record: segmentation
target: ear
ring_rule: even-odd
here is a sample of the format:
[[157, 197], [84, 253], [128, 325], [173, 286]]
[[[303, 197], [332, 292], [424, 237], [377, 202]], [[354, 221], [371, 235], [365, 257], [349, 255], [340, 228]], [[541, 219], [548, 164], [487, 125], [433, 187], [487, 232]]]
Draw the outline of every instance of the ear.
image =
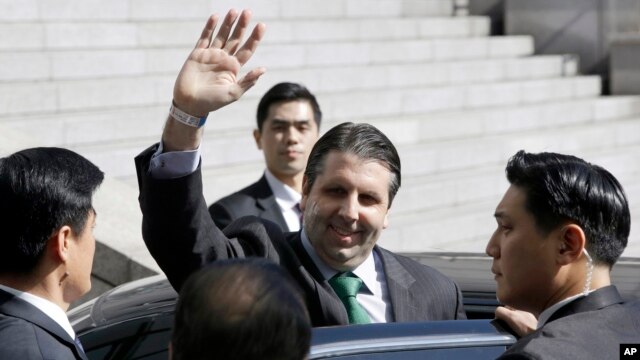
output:
[[558, 247], [558, 262], [562, 265], [566, 265], [576, 261], [579, 259], [586, 244], [586, 236], [580, 226], [576, 224], [569, 224], [561, 227], [560, 232], [560, 237]]
[[256, 143], [257, 148], [260, 150], [262, 150], [261, 143], [261, 133], [259, 129], [254, 129], [253, 134], [254, 139]]
[[387, 212], [384, 217], [383, 228], [384, 229], [386, 229], [388, 226], [388, 217], [390, 210], [391, 212], [390, 208], [386, 210], [388, 211]]
[[62, 263], [66, 262], [69, 258], [70, 243], [73, 236], [73, 233], [71, 229], [68, 225], [64, 225], [53, 234], [49, 240], [53, 249], [55, 255]]

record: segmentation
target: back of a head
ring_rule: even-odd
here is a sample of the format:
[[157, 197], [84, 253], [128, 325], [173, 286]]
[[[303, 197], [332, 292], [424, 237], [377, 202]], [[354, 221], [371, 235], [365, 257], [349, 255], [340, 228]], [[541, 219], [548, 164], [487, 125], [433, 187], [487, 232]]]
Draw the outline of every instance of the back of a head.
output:
[[586, 247], [596, 263], [604, 263], [612, 267], [626, 247], [630, 230], [630, 214], [627, 199], [622, 186], [613, 175], [603, 168], [589, 163], [577, 157], [553, 153], [541, 153], [535, 154], [519, 151], [510, 159], [506, 168], [507, 177], [510, 183], [525, 190], [527, 210], [534, 216], [538, 229], [545, 234], [567, 221], [575, 222], [584, 230], [587, 241]]
[[55, 230], [68, 224], [77, 235], [82, 231], [92, 208], [92, 195], [104, 178], [104, 174], [93, 164], [83, 157], [72, 151], [59, 148], [33, 148], [17, 152], [0, 160], [0, 225], [3, 229], [2, 246], [0, 253], [0, 273], [19, 274], [28, 273], [36, 267], [48, 240]]
[[275, 85], [266, 92], [261, 99], [258, 105], [256, 117], [257, 119], [257, 127], [261, 132], [263, 124], [267, 118], [270, 106], [277, 103], [289, 101], [308, 101], [313, 111], [314, 119], [319, 130], [322, 118], [322, 112], [316, 98], [307, 88], [300, 84], [287, 82], [283, 82]]
[[307, 179], [307, 188], [302, 191], [307, 191], [311, 189], [317, 176], [322, 173], [325, 159], [329, 153], [333, 151], [352, 154], [362, 159], [377, 161], [388, 169], [391, 174], [391, 184], [389, 184], [389, 204], [390, 206], [401, 184], [401, 167], [400, 158], [394, 145], [380, 130], [370, 124], [345, 122], [335, 126], [328, 131], [316, 142], [309, 157], [305, 171]]
[[172, 360], [213, 359], [226, 359], [247, 360], [251, 359], [280, 360], [301, 360], [307, 355], [310, 347], [311, 327], [305, 304], [300, 292], [289, 276], [280, 266], [264, 259], [250, 258], [218, 261], [191, 275], [181, 290], [176, 308], [174, 332], [172, 338]]

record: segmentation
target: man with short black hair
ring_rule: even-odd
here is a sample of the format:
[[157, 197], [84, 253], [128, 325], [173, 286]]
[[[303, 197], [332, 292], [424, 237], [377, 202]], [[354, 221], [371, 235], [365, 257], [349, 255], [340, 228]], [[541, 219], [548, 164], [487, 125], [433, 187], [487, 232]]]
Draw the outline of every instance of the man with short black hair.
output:
[[1, 359], [87, 359], [65, 314], [70, 304], [89, 291], [91, 287], [91, 274], [95, 245], [93, 234], [96, 214], [92, 205], [92, 195], [103, 180], [104, 175], [96, 166], [81, 156], [69, 150], [57, 148], [34, 148], [20, 151], [0, 160], [0, 226], [3, 230], [0, 257], [0, 352]]
[[494, 259], [492, 269], [496, 279], [498, 300], [511, 308], [500, 308], [496, 315], [510, 323], [519, 323], [519, 314], [515, 309], [532, 313], [538, 320], [537, 329], [522, 338], [503, 355], [500, 359], [604, 359], [617, 358], [620, 343], [640, 343], [640, 304], [636, 302], [625, 303], [611, 281], [609, 272], [627, 245], [630, 228], [630, 216], [627, 199], [622, 187], [612, 174], [600, 167], [573, 156], [551, 153], [532, 154], [520, 151], [508, 161], [506, 175], [511, 185], [496, 208], [495, 215], [498, 226], [487, 245], [486, 252]]
[[176, 307], [175, 319], [170, 350], [172, 360], [223, 359], [246, 360], [304, 360], [309, 352], [311, 336], [311, 325], [302, 295], [288, 274], [278, 265], [265, 259], [255, 258], [216, 261], [192, 274], [182, 287]]
[[239, 191], [218, 200], [209, 207], [211, 217], [219, 228], [223, 228], [242, 216], [256, 216], [276, 223], [285, 231], [298, 231], [301, 226], [301, 211], [299, 205], [301, 198], [303, 175], [309, 153], [318, 138], [322, 114], [315, 97], [306, 87], [295, 83], [284, 82], [275, 85], [265, 93], [259, 103], [257, 111], [257, 128], [252, 132], [258, 148], [263, 151], [266, 167], [263, 175], [258, 181]]
[[[265, 70], [260, 68], [249, 71], [245, 77], [237, 79], [237, 72], [255, 51], [264, 32], [264, 24], [258, 24], [242, 47], [240, 38], [250, 21], [250, 13], [230, 10], [215, 37], [213, 33], [218, 19], [214, 16], [210, 18], [196, 46], [181, 71], [174, 89], [174, 107], [166, 122], [161, 143], [146, 150], [136, 158], [145, 243], [173, 286], [179, 291], [188, 275], [210, 262], [228, 258], [265, 257], [285, 268], [303, 291], [313, 326], [321, 326], [376, 322], [441, 320], [465, 318], [460, 290], [454, 282], [434, 269], [388, 251], [376, 245], [381, 232], [387, 227], [389, 209], [401, 182], [399, 157], [395, 148], [386, 136], [372, 125], [347, 123], [334, 127], [319, 139], [311, 152], [303, 181], [301, 207], [304, 216], [303, 229], [296, 233], [284, 233], [276, 224], [253, 217], [240, 218], [221, 231], [212, 221], [202, 194], [202, 184], [198, 152], [203, 131], [202, 124], [207, 114], [236, 100], [253, 85]], [[179, 173], [168, 171], [165, 165], [172, 161], [189, 170]], [[195, 155], [187, 162], [190, 153]]]

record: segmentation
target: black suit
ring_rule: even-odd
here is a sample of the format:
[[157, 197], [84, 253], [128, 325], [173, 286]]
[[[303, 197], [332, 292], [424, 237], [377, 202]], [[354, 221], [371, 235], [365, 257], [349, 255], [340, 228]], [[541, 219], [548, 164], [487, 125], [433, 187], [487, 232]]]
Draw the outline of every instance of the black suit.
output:
[[[318, 326], [348, 324], [347, 314], [343, 305], [303, 248], [299, 233], [284, 234], [276, 224], [253, 217], [240, 218], [222, 231], [212, 221], [202, 194], [202, 182], [200, 169], [189, 175], [180, 178], [167, 180], [153, 179], [148, 173], [149, 160], [156, 147], [151, 147], [136, 158], [136, 163], [140, 192], [139, 200], [143, 215], [143, 237], [150, 252], [167, 276], [173, 287], [178, 291], [188, 276], [203, 265], [221, 259], [255, 256], [265, 257], [285, 267], [303, 290], [313, 325]], [[461, 293], [454, 282], [433, 269], [406, 258], [376, 247], [384, 266], [394, 318], [398, 321], [444, 320], [465, 318]]]
[[557, 310], [550, 318], [543, 327], [521, 339], [498, 359], [581, 359], [619, 359], [619, 343], [640, 343], [640, 302], [634, 302], [624, 303], [615, 286], [608, 286], [599, 289], [582, 298], [573, 301]]
[[0, 359], [17, 359], [21, 360], [40, 359], [57, 359], [61, 360], [76, 359], [86, 359], [84, 352], [78, 348], [67, 332], [57, 323], [39, 309], [27, 302], [22, 300], [0, 289]]
[[277, 224], [285, 231], [290, 231], [284, 218], [281, 209], [278, 204], [265, 176], [263, 175], [258, 181], [243, 189], [219, 200], [212, 204], [209, 208], [209, 212], [216, 225], [222, 229], [229, 225], [233, 221], [245, 216], [254, 216], [271, 221]]

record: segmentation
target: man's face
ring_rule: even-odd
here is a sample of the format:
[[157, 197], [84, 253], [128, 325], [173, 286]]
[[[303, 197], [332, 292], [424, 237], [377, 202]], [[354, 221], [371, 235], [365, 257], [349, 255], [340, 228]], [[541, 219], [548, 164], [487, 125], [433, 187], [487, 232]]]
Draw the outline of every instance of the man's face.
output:
[[511, 185], [498, 205], [495, 212], [497, 227], [486, 248], [486, 253], [493, 258], [492, 271], [495, 275], [497, 286], [497, 297], [503, 303], [518, 309], [528, 311], [537, 314], [547, 307], [549, 301], [557, 287], [554, 281], [557, 271], [555, 254], [558, 242], [553, 240], [558, 237], [558, 230], [554, 230], [544, 237], [537, 228], [533, 215], [525, 208], [526, 194], [522, 188]]
[[71, 302], [76, 300], [88, 292], [91, 288], [91, 273], [95, 250], [95, 238], [93, 234], [96, 219], [95, 212], [91, 210], [84, 227], [80, 234], [73, 234], [71, 240], [69, 260], [67, 265], [68, 279], [66, 280], [68, 291], [65, 295], [67, 301]]
[[301, 174], [304, 170], [311, 150], [318, 138], [318, 128], [315, 121], [312, 107], [307, 100], [295, 100], [271, 104], [268, 114], [261, 131], [255, 130], [254, 135], [258, 148], [263, 151], [267, 167], [278, 179], [289, 178]]
[[389, 196], [388, 192], [392, 175], [390, 171], [378, 161], [361, 159], [356, 155], [332, 151], [326, 156], [322, 173], [318, 174], [311, 189], [304, 187], [301, 205], [304, 212], [304, 228], [313, 247], [322, 260], [336, 270], [343, 271], [351, 270], [360, 265], [370, 254], [383, 229], [387, 227], [388, 221]]

